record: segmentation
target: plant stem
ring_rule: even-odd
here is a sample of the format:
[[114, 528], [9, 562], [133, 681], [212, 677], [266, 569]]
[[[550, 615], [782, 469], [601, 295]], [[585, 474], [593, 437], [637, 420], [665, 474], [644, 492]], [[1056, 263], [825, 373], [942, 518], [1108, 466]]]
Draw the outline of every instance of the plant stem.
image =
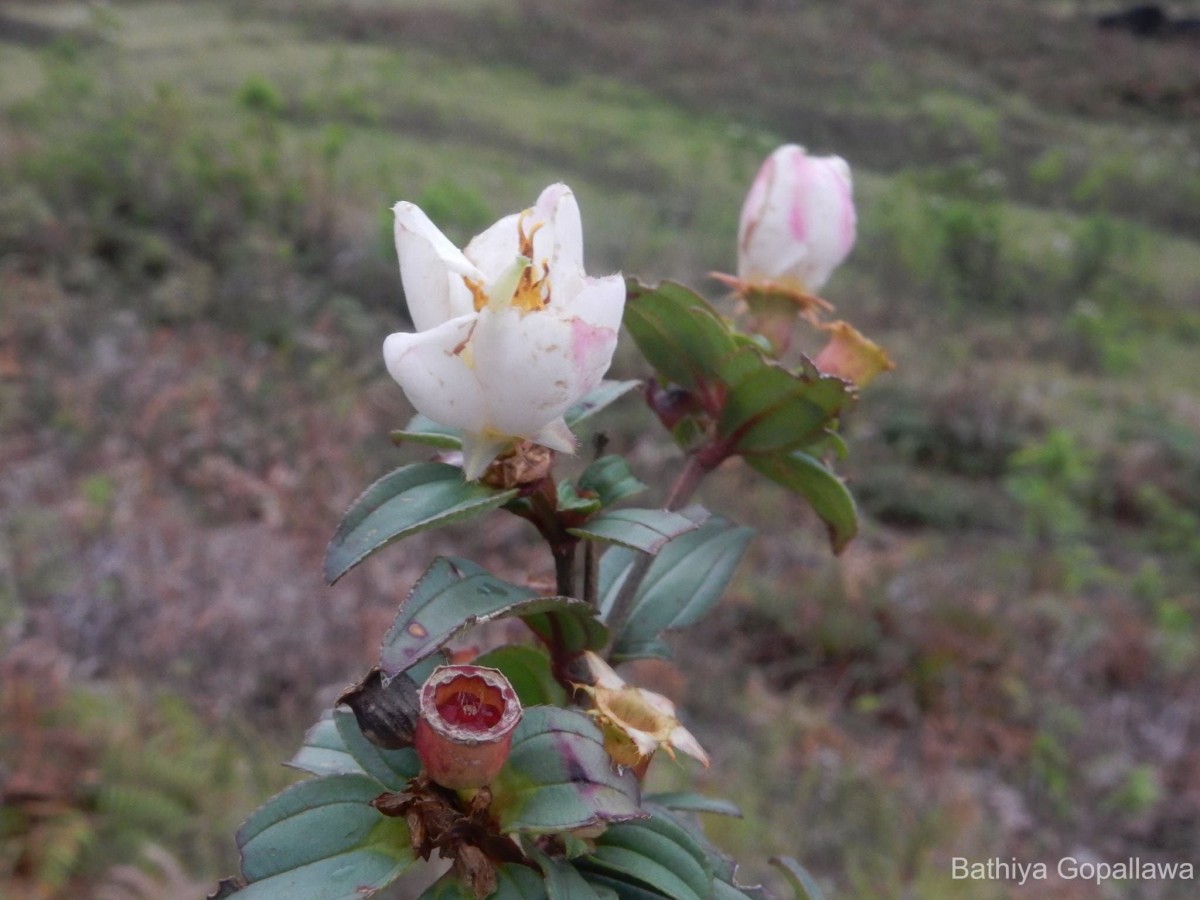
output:
[[543, 479], [529, 496], [532, 512], [523, 516], [532, 522], [546, 541], [554, 559], [556, 582], [556, 593], [561, 596], [575, 597], [575, 555], [579, 539], [567, 532], [560, 519], [557, 507], [557, 488], [553, 479], [548, 477]]
[[595, 550], [595, 542], [587, 541], [584, 548], [583, 598], [591, 607], [596, 608], [598, 601], [597, 593], [598, 589], [598, 555]]
[[569, 597], [575, 597], [575, 560], [576, 540], [551, 543], [551, 551], [554, 559], [556, 580], [556, 591], [560, 596]]
[[664, 508], [668, 510], [678, 510], [688, 502], [705, 474], [716, 466], [708, 466], [703, 462], [698, 454], [690, 454], [683, 468], [672, 485], [664, 504]]

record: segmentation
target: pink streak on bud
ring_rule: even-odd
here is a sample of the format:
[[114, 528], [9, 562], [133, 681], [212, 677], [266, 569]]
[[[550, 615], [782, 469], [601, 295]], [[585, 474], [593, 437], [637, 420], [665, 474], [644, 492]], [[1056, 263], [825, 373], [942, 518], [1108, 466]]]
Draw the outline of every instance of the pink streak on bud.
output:
[[856, 212], [850, 182], [840, 167], [834, 167], [832, 171], [834, 175], [838, 189], [841, 213], [839, 221], [839, 234], [843, 258], [848, 255], [856, 240]]
[[612, 329], [591, 325], [579, 318], [571, 320], [571, 353], [576, 375], [582, 385], [586, 385], [585, 390], [590, 390], [599, 380], [607, 366], [602, 364], [604, 360], [610, 359], [618, 337]]
[[764, 206], [768, 199], [770, 188], [775, 176], [775, 159], [773, 155], [766, 159], [760, 167], [742, 208], [739, 226], [739, 232], [741, 236], [741, 251], [745, 252], [761, 218]]
[[821, 178], [821, 172], [812, 165], [808, 156], [802, 151], [790, 154], [794, 172], [789, 223], [792, 234], [797, 242], [804, 242], [807, 238], [807, 225], [805, 217], [805, 207], [808, 202], [808, 197]]

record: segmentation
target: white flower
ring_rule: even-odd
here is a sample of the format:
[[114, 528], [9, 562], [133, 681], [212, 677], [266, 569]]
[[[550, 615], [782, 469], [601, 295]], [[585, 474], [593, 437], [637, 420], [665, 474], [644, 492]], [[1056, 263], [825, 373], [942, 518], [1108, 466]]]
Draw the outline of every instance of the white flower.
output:
[[810, 157], [802, 147], [793, 144], [780, 147], [769, 156], [760, 169], [743, 206], [739, 228], [738, 278], [745, 282], [776, 282], [808, 293], [818, 291], [853, 248], [856, 235], [856, 217], [852, 194], [852, 180], [848, 164], [841, 157]]
[[419, 412], [444, 425], [461, 429], [464, 440], [464, 476], [477, 479], [497, 454], [520, 438], [563, 452], [574, 452], [575, 439], [563, 420], [563, 412], [598, 384], [610, 364], [617, 341], [625, 297], [624, 279], [618, 274], [596, 279], [584, 275], [580, 211], [571, 190], [561, 183], [545, 188], [533, 208], [502, 218], [459, 251], [415, 204], [402, 201], [394, 207], [396, 244], [409, 311], [417, 332], [390, 334], [382, 347], [387, 368]]

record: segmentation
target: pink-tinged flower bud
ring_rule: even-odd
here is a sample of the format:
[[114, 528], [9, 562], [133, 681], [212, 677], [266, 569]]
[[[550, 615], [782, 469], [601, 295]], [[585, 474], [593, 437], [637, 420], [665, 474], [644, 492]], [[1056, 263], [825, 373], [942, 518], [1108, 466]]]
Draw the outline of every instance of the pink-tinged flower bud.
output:
[[839, 157], [811, 157], [799, 145], [789, 144], [776, 149], [761, 167], [743, 206], [739, 229], [738, 278], [744, 282], [772, 282], [810, 294], [820, 290], [853, 247], [856, 236], [856, 215], [852, 195], [852, 180], [848, 164]]
[[521, 719], [522, 708], [516, 693], [502, 673], [494, 669], [468, 665], [438, 666], [425, 682], [420, 692], [420, 715], [415, 734], [414, 743], [426, 774], [436, 783], [455, 790], [481, 787], [490, 783], [503, 767], [510, 750], [513, 730]]

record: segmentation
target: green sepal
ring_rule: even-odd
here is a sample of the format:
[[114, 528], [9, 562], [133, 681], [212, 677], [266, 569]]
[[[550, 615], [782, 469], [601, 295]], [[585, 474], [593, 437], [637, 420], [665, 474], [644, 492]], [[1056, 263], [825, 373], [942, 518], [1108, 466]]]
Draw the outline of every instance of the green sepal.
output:
[[461, 468], [440, 463], [418, 463], [395, 470], [374, 483], [352, 504], [335, 533], [326, 552], [323, 575], [330, 585], [372, 553], [393, 542], [416, 533], [473, 517], [499, 507], [517, 495], [515, 490], [501, 491], [483, 484], [464, 481]]
[[544, 835], [596, 824], [628, 820], [641, 816], [638, 781], [630, 769], [618, 772], [604, 747], [603, 736], [590, 717], [578, 711], [546, 706], [526, 707], [522, 720], [514, 731], [509, 759], [491, 786], [493, 806], [502, 831]]
[[841, 553], [858, 532], [858, 517], [855, 501], [842, 480], [816, 458], [802, 451], [794, 451], [789, 453], [747, 458], [747, 462], [756, 470], [778, 484], [804, 497], [817, 515], [827, 527], [832, 548], [835, 553]]

